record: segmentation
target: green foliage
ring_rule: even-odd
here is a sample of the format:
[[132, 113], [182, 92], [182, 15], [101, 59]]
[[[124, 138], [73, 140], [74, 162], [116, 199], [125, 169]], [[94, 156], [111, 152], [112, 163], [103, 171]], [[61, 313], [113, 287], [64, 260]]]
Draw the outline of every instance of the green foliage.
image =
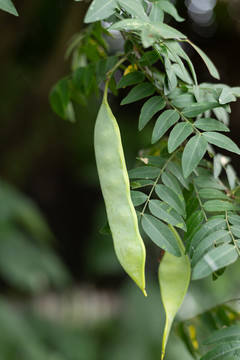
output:
[[0, 9], [9, 13], [13, 15], [18, 16], [18, 13], [14, 5], [11, 0], [0, 0]]
[[8, 289], [8, 294], [5, 290], [5, 296], [2, 294], [0, 298], [0, 357], [7, 360], [16, 359], [20, 357], [24, 359], [32, 358], [40, 360], [50, 356], [51, 352], [47, 344], [42, 341], [39, 330], [31, 323], [31, 316], [29, 312], [29, 303], [32, 296], [39, 296], [49, 289], [61, 290], [70, 283], [70, 275], [65, 266], [55, 252], [53, 246], [55, 239], [41, 212], [35, 203], [2, 180], [0, 182], [0, 274], [1, 280]]
[[[58, 84], [53, 90], [50, 97], [53, 109], [63, 118], [72, 120], [67, 113], [73, 101], [86, 101], [87, 96], [93, 92], [97, 93], [102, 82], [107, 81], [113, 94], [117, 95], [129, 87], [127, 95], [121, 100], [121, 105], [127, 105], [145, 99], [140, 111], [138, 123], [139, 130], [143, 130], [145, 126], [151, 127], [152, 131], [149, 148], [141, 151], [136, 167], [128, 172], [132, 190], [131, 195], [133, 204], [140, 209], [138, 215], [143, 231], [155, 245], [167, 252], [162, 261], [180, 263], [185, 259], [190, 261], [192, 281], [212, 275], [213, 279], [219, 278], [227, 267], [237, 260], [240, 254], [239, 243], [240, 229], [239, 198], [236, 194], [239, 188], [239, 182], [233, 168], [229, 163], [231, 159], [216, 152], [215, 147], [240, 155], [240, 149], [228, 136], [221, 134], [229, 132], [229, 124], [230, 103], [240, 96], [240, 88], [222, 84], [198, 83], [194, 66], [183, 45], [187, 42], [198, 53], [212, 76], [218, 80], [219, 73], [207, 55], [178, 30], [163, 22], [166, 13], [178, 21], [184, 21], [170, 1], [151, 1], [151, 5], [144, 0], [118, 0], [100, 1], [94, 0], [88, 9], [85, 19], [85, 23], [93, 23], [73, 40], [69, 52], [73, 54], [73, 72], [69, 77]], [[230, 337], [221, 346], [221, 350], [211, 349], [202, 359], [217, 359], [228, 358], [239, 353], [238, 342]], [[107, 41], [113, 30], [120, 33], [124, 41], [124, 47], [113, 56], [109, 56]], [[186, 334], [183, 326], [181, 330], [181, 336], [193, 355], [196, 355], [198, 347]], [[178, 238], [185, 243], [183, 256]], [[229, 325], [227, 316], [220, 326]], [[223, 304], [219, 309], [222, 315], [226, 309]], [[172, 299], [161, 294], [166, 303]], [[116, 85], [117, 73], [122, 76]], [[98, 20], [105, 20], [103, 28]], [[110, 168], [105, 172], [110, 179]], [[210, 321], [206, 325], [210, 329]]]
[[32, 201], [20, 194], [13, 188], [1, 180], [0, 193], [0, 271], [1, 276], [9, 285], [26, 293], [33, 293], [42, 291], [52, 285], [57, 288], [62, 288], [69, 280], [69, 274], [52, 249], [50, 244], [55, 240], [40, 211]]

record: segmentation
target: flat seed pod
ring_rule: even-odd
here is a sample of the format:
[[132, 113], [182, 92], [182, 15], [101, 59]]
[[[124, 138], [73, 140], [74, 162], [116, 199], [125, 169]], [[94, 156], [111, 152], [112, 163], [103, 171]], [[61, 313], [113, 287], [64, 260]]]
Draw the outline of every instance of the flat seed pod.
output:
[[159, 267], [159, 272], [158, 272], [160, 288], [161, 292], [162, 300], [166, 315], [166, 320], [163, 338], [162, 343], [162, 355], [161, 359], [164, 359], [165, 350], [170, 330], [175, 316], [181, 305], [187, 291], [190, 279], [190, 275], [191, 273], [189, 260], [187, 255], [183, 255], [185, 250], [181, 240], [177, 232], [173, 229], [174, 234], [177, 240], [182, 256], [180, 257], [173, 256], [172, 254], [166, 252], [164, 255]]
[[139, 231], [137, 215], [132, 202], [130, 192], [130, 186], [121, 140], [119, 128], [116, 120], [107, 102], [107, 84], [106, 86], [103, 101], [98, 114], [95, 126], [94, 137], [94, 143], [96, 160], [99, 177], [106, 208], [108, 220], [112, 235], [116, 254], [122, 266], [129, 275], [141, 289], [145, 295], [145, 277], [144, 273], [145, 263], [145, 247]]

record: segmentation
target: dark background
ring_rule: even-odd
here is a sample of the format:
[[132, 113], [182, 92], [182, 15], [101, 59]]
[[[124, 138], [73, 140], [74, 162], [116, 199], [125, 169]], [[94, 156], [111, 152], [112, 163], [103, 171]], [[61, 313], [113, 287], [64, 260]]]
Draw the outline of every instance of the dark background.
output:
[[[106, 217], [98, 182], [93, 149], [93, 128], [100, 101], [94, 97], [90, 98], [87, 107], [76, 107], [77, 121], [74, 125], [59, 118], [51, 110], [48, 99], [50, 90], [59, 79], [70, 72], [70, 61], [64, 58], [68, 42], [73, 35], [84, 27], [83, 19], [89, 3], [67, 0], [16, 0], [15, 5], [19, 13], [19, 18], [0, 12], [0, 80], [0, 176], [4, 180], [32, 199], [40, 208], [57, 240], [53, 246], [72, 276], [72, 285], [90, 286], [99, 289], [117, 290], [124, 282], [126, 278], [114, 257], [111, 238], [100, 235], [98, 231], [105, 223]], [[236, 0], [218, 0], [214, 6], [215, 1], [176, 1], [180, 15], [187, 19], [184, 23], [171, 22], [209, 55], [220, 72], [222, 82], [232, 86], [240, 86], [239, 56], [240, 36], [240, 2]], [[138, 150], [149, 144], [150, 138], [148, 132], [137, 134], [137, 107], [132, 107], [128, 110], [119, 107], [120, 99], [110, 100], [120, 124], [128, 167], [133, 166]], [[239, 122], [240, 102], [232, 104], [231, 129], [231, 137], [240, 147], [240, 126]], [[199, 82], [214, 82], [198, 55], [192, 51], [190, 55], [195, 66]], [[239, 160], [233, 156], [233, 163], [239, 174]], [[10, 289], [4, 284], [3, 294]], [[220, 288], [219, 293], [224, 293]], [[198, 3], [199, 7], [193, 6]]]

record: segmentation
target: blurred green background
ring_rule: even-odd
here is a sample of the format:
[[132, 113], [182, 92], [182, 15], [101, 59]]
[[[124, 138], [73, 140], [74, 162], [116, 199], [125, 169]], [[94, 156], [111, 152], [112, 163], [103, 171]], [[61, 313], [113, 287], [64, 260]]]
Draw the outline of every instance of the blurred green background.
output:
[[[15, 5], [19, 13], [19, 19], [1, 11], [0, 16], [1, 40], [0, 45], [0, 100], [0, 290], [0, 359], [7, 360], [121, 360], [154, 360], [159, 358], [164, 316], [157, 282], [158, 250], [148, 242], [147, 276], [148, 298], [143, 298], [142, 294], [126, 276], [115, 258], [111, 237], [100, 235], [98, 230], [107, 222], [95, 165], [93, 146], [93, 127], [101, 98], [90, 97], [86, 108], [75, 104], [77, 122], [73, 124], [59, 119], [51, 110], [48, 99], [50, 90], [59, 79], [70, 72], [70, 60], [64, 60], [68, 42], [73, 35], [84, 27], [83, 19], [89, 3], [70, 0], [36, 0], [32, 2], [16, 0]], [[240, 74], [237, 53], [240, 43], [240, 0], [235, 0], [176, 1], [180, 15], [187, 19], [184, 23], [173, 25], [186, 34], [208, 54], [220, 71], [221, 81], [231, 86], [240, 86]], [[235, 264], [214, 284], [210, 279], [193, 283], [180, 313], [180, 318], [187, 318], [215, 304], [240, 295], [238, 277], [239, 265]], [[138, 150], [150, 144], [150, 132], [137, 133], [137, 106], [119, 108], [120, 99], [110, 98], [111, 105], [120, 125], [128, 167], [133, 167]], [[193, 359], [174, 333], [170, 339], [166, 360]], [[240, 125], [238, 119], [240, 102], [233, 103], [231, 121], [232, 139], [239, 145]], [[195, 53], [190, 53], [196, 68], [200, 82], [212, 81], [203, 64]], [[239, 163], [237, 158], [233, 158], [233, 163], [239, 173]]]

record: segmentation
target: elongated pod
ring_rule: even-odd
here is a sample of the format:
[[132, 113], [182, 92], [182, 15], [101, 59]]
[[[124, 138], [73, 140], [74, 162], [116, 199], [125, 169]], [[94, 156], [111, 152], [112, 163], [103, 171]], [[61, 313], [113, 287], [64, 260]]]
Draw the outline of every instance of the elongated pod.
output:
[[131, 200], [129, 180], [123, 150], [119, 128], [116, 120], [107, 102], [107, 84], [106, 86], [102, 103], [97, 117], [94, 134], [94, 143], [96, 160], [99, 177], [106, 208], [108, 220], [112, 235], [116, 254], [122, 266], [129, 275], [141, 289], [145, 295], [145, 276], [144, 272], [145, 266], [145, 247], [139, 231], [137, 216]]
[[162, 343], [162, 354], [161, 359], [164, 359], [165, 350], [172, 323], [182, 303], [187, 291], [190, 279], [191, 272], [189, 260], [187, 255], [183, 255], [185, 250], [183, 245], [181, 239], [175, 229], [171, 226], [169, 226], [175, 236], [179, 246], [182, 256], [178, 257], [166, 252], [163, 256], [162, 260], [159, 266], [159, 270], [158, 274], [162, 300], [164, 307], [166, 316], [166, 320], [165, 325]]

